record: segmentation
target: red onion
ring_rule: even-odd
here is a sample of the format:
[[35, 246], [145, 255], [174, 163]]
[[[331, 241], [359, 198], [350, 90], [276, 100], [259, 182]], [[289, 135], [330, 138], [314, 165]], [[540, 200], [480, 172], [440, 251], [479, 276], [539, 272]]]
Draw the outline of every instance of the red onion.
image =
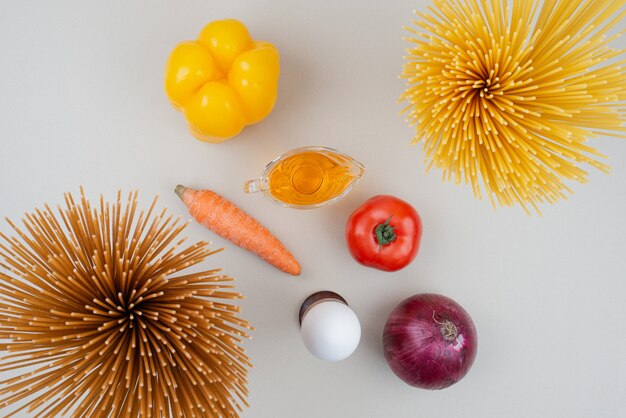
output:
[[383, 341], [385, 357], [391, 369], [398, 377], [411, 386], [432, 390], [446, 388], [462, 379], [467, 373], [474, 361], [477, 349], [477, 334], [473, 321], [467, 312], [453, 300], [444, 296], [435, 294], [418, 294], [404, 300], [391, 312], [384, 329]]

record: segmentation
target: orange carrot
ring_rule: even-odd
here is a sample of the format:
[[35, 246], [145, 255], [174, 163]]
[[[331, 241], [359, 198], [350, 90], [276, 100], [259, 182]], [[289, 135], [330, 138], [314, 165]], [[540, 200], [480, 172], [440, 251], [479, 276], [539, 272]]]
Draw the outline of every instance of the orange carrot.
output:
[[299, 275], [301, 271], [301, 266], [291, 253], [287, 250], [281, 242], [256, 220], [232, 203], [216, 193], [209, 190], [197, 190], [178, 185], [175, 191], [188, 209], [192, 217], [199, 223], [220, 236], [245, 249], [256, 254], [269, 263], [285, 272], [294, 275]]

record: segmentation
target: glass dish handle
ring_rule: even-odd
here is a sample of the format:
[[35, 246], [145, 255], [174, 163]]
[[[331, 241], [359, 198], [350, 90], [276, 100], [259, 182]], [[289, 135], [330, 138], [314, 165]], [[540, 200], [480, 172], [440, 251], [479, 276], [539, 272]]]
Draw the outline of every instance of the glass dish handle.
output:
[[245, 183], [244, 186], [244, 192], [248, 194], [254, 193], [267, 190], [267, 182], [262, 179], [253, 179], [255, 180], [250, 180]]

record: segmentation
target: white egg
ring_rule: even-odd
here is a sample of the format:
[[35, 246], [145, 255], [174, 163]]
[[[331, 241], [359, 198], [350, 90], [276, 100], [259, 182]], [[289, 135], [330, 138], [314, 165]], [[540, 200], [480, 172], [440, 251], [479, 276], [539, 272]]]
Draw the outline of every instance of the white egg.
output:
[[311, 307], [306, 313], [301, 323], [301, 333], [304, 344], [313, 355], [323, 360], [332, 361], [340, 361], [350, 356], [355, 350], [360, 342], [361, 330], [359, 319], [349, 306], [339, 301], [330, 300], [321, 302]]

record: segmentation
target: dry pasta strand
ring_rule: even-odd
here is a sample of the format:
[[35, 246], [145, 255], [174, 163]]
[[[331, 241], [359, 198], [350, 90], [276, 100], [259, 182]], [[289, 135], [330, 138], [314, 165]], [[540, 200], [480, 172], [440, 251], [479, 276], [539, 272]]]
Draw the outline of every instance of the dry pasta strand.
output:
[[400, 100], [408, 103], [404, 110], [408, 123], [415, 128], [414, 143], [423, 142], [428, 168], [436, 167], [442, 170], [444, 180], [469, 183], [475, 195], [480, 198], [484, 189], [494, 206], [520, 204], [527, 212], [530, 206], [539, 212], [539, 204], [557, 202], [571, 192], [564, 182], [570, 180], [587, 182], [587, 172], [579, 166], [586, 164], [608, 173], [609, 167], [594, 158], [604, 156], [586, 144], [587, 140], [600, 134], [625, 138], [626, 68], [614, 59], [624, 53], [607, 45], [619, 34], [609, 37], [606, 33], [626, 15], [626, 0], [589, 0], [578, 2], [566, 0], [435, 0], [428, 13], [414, 12], [418, 17], [408, 29], [410, 37], [402, 75], [407, 81], [407, 87]]
[[199, 264], [214, 253], [204, 241], [179, 249], [185, 240], [178, 237], [187, 224], [162, 212], [154, 216], [155, 199], [147, 212], [137, 213], [137, 192], [130, 193], [125, 201], [119, 191], [115, 203], [106, 203], [102, 197], [93, 207], [82, 190], [79, 199], [65, 194], [66, 207], [53, 212], [48, 205], [25, 216], [21, 225], [8, 221], [15, 233], [14, 238], [0, 233], [0, 281], [0, 373], [10, 371], [17, 376], [0, 381], [0, 408], [15, 406], [7, 416], [17, 416], [22, 411], [36, 412], [38, 416], [53, 417], [64, 415], [98, 417], [238, 417], [247, 397], [247, 374], [251, 364], [240, 343], [252, 326], [236, 316], [240, 309], [231, 302], [243, 296], [232, 291], [231, 278], [219, 274], [219, 269], [183, 274], [178, 273]]

